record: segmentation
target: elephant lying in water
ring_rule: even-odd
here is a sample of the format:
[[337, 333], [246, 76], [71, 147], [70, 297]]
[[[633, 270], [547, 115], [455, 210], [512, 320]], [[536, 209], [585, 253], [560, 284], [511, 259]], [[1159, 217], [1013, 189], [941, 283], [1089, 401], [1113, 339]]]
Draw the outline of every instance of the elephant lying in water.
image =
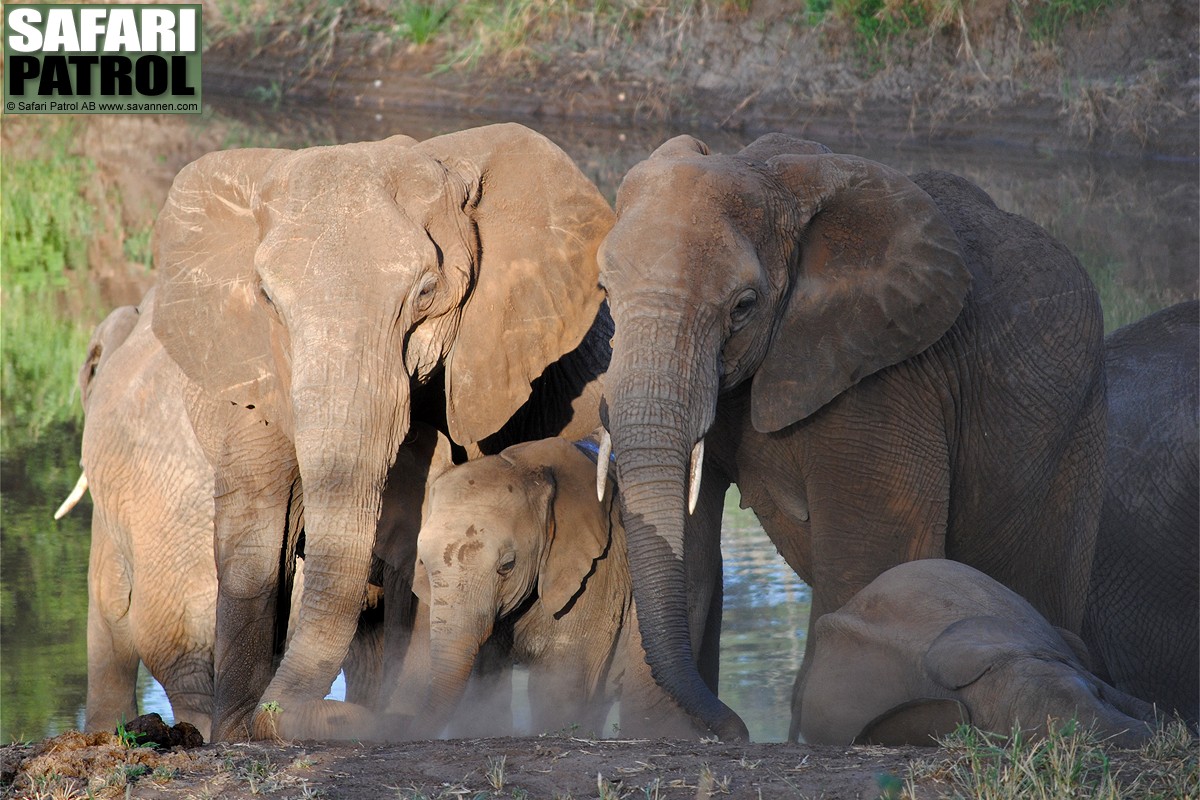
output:
[[619, 694], [622, 735], [693, 737], [701, 732], [653, 681], [645, 660], [632, 599], [623, 529], [611, 482], [599, 503], [595, 496], [595, 462], [578, 447], [559, 437], [511, 446], [503, 452], [453, 468], [432, 482], [419, 541], [414, 589], [429, 611], [429, 695], [408, 735], [437, 736], [461, 699], [482, 645], [493, 635], [511, 643], [512, 659], [529, 667], [529, 693], [534, 729], [543, 732], [574, 725], [589, 733], [600, 733], [610, 705]]
[[1152, 734], [1154, 718], [1152, 707], [1098, 680], [1081, 662], [1082, 643], [1074, 635], [1052, 627], [1027, 601], [981, 572], [953, 560], [929, 559], [903, 563], [883, 573], [836, 612], [822, 616], [810, 632], [811, 664], [796, 682], [794, 708], [804, 707], [803, 718], [793, 717], [790, 739], [800, 734], [807, 743], [839, 744], [930, 745], [961, 723], [1008, 735], [1017, 724], [1031, 733], [1044, 732], [1048, 717], [1063, 721], [1074, 718], [1125, 747], [1139, 746]]

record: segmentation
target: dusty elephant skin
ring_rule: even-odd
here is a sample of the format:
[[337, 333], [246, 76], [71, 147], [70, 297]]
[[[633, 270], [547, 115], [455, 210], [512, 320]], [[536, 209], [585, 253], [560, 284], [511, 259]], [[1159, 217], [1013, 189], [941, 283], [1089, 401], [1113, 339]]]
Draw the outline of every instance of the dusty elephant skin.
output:
[[943, 559], [926, 559], [898, 565], [879, 576], [836, 612], [820, 617], [810, 634], [812, 660], [796, 685], [794, 708], [804, 710], [803, 718], [793, 720], [793, 731], [812, 744], [932, 745], [963, 723], [1008, 736], [1016, 726], [1035, 734], [1044, 734], [1049, 719], [1060, 725], [1073, 719], [1125, 748], [1139, 747], [1150, 737], [1155, 719], [1152, 707], [1115, 689], [1090, 673], [1068, 641], [1074, 634], [1060, 634], [1020, 596], [965, 564]]
[[86, 731], [112, 730], [119, 722], [136, 718], [136, 682], [139, 659], [164, 687], [177, 719], [190, 721], [206, 739], [209, 735], [213, 682], [212, 650], [215, 637], [216, 574], [212, 559], [213, 491], [211, 471], [189, 425], [183, 399], [184, 376], [152, 334], [153, 290], [140, 305], [117, 308], [95, 331], [79, 376], [85, 415], [81, 458], [93, 500], [91, 547], [88, 581], [88, 682]]
[[1200, 415], [1197, 392], [1200, 381], [1200, 304], [1192, 301], [1167, 308], [1111, 333], [1106, 339], [1105, 361], [1109, 411], [1107, 485], [1097, 539], [1088, 609], [1083, 631], [1098, 660], [1097, 671], [1112, 684], [1169, 712], [1177, 712], [1195, 728], [1200, 718], [1200, 513]]
[[[138, 305], [115, 309], [95, 330], [78, 377], [85, 414], [82, 461], [93, 502], [88, 614], [88, 692], [85, 730], [109, 730], [136, 717], [136, 681], [139, 659], [164, 688], [176, 719], [188, 722], [206, 739], [211, 731], [217, 578], [213, 555], [214, 509], [212, 470], [192, 430], [184, 400], [187, 380], [152, 332], [154, 289]], [[432, 460], [422, 446], [427, 437], [413, 435], [402, 450], [385, 486], [379, 529], [394, 542], [415, 541], [426, 474], [419, 467]], [[385, 645], [396, 649], [404, 644], [382, 636], [369, 609], [364, 612], [344, 668], [349, 700], [374, 706], [384, 675]], [[298, 608], [296, 590], [291, 603], [292, 625]]]
[[620, 697], [622, 736], [697, 736], [688, 719], [654, 682], [645, 661], [632, 600], [624, 535], [611, 481], [601, 501], [595, 498], [595, 462], [562, 437], [514, 445], [501, 453], [457, 466], [433, 482], [419, 540], [414, 589], [429, 613], [430, 660], [428, 678], [407, 669], [405, 683], [425, 684], [413, 693], [426, 698], [408, 732], [417, 738], [437, 737], [462, 698], [482, 645], [495, 634], [510, 643], [510, 658], [529, 667], [528, 687], [534, 732], [546, 732], [578, 726], [582, 732], [602, 733], [610, 705]]
[[902, 561], [942, 556], [971, 564], [1025, 597], [1054, 624], [1079, 631], [1101, 496], [1105, 412], [1101, 311], [1095, 289], [1076, 259], [1040, 227], [997, 208], [985, 192], [962, 178], [936, 171], [909, 178], [866, 159], [831, 154], [822, 146], [774, 133], [733, 155], [712, 155], [692, 136], [673, 138], [628, 173], [617, 195], [617, 221], [601, 248], [602, 275], [617, 328], [602, 410], [616, 456], [636, 602], [653, 674], [685, 709], [723, 737], [745, 736], [745, 726], [700, 681], [687, 656], [686, 580], [680, 565], [687, 511], [689, 463], [702, 462], [701, 502], [714, 478], [719, 491], [733, 480], [786, 560], [813, 589], [812, 622], [837, 608], [884, 570]]
[[[471, 448], [503, 428], [530, 397], [531, 385], [551, 363], [581, 347], [601, 305], [594, 251], [613, 218], [605, 200], [559, 148], [523, 126], [508, 124], [450, 134], [419, 143], [407, 137], [294, 151], [255, 149], [215, 152], [181, 170], [155, 226], [155, 259], [160, 273], [153, 331], [196, 388], [187, 395], [189, 416], [216, 477], [215, 533], [218, 586], [213, 738], [354, 736], [372, 723], [365, 707], [322, 700], [348, 651], [365, 590], [384, 480], [414, 417], [443, 424], [456, 444]], [[275, 672], [294, 560], [302, 529], [306, 586], [296, 628]], [[580, 422], [590, 388], [577, 384], [551, 417], [572, 435], [590, 430], [595, 418]]]

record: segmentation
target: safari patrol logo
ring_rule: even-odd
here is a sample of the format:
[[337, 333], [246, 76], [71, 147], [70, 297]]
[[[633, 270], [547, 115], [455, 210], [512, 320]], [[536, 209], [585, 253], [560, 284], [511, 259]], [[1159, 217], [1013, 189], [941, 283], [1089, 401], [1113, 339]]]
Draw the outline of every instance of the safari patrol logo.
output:
[[90, 5], [4, 4], [4, 109], [6, 113], [201, 113], [201, 5]]

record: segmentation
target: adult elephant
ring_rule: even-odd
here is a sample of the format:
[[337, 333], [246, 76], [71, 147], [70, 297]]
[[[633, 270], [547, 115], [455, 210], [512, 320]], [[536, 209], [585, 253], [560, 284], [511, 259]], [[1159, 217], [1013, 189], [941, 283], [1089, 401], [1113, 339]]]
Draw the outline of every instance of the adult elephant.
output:
[[688, 660], [684, 574], [679, 562], [689, 502], [704, 495], [695, 481], [735, 482], [787, 562], [812, 588], [812, 622], [839, 607], [875, 577], [896, 563], [940, 555], [970, 564], [1020, 593], [1056, 625], [1079, 632], [1100, 500], [1105, 420], [1101, 311], [1095, 289], [1073, 255], [1033, 223], [998, 209], [983, 191], [960, 177], [933, 171], [910, 179], [882, 165], [781, 135], [767, 135], [735, 155], [713, 155], [690, 135], [670, 140], [627, 174], [617, 194], [617, 221], [601, 247], [601, 280], [608, 292], [616, 329], [603, 409], [621, 487], [636, 599], [648, 658], [657, 680], [693, 715], [722, 737], [745, 737], [745, 724], [699, 681]]
[[[82, 443], [83, 474], [75, 490], [54, 516], [61, 518], [90, 488], [93, 504], [88, 583], [88, 685], [85, 729], [108, 730], [137, 716], [136, 683], [139, 660], [166, 691], [175, 719], [192, 723], [207, 740], [210, 734], [214, 685], [213, 658], [218, 581], [213, 557], [214, 483], [211, 467], [192, 430], [184, 400], [185, 377], [152, 332], [154, 289], [138, 305], [116, 308], [94, 331], [78, 379], [85, 415]], [[413, 436], [402, 449], [396, 463], [408, 469], [389, 472], [379, 537], [394, 544], [373, 563], [385, 591], [390, 571], [385, 563], [410, 535], [413, 549], [420, 520], [420, 501], [431, 466], [442, 467], [424, 436]], [[345, 663], [347, 698], [374, 707], [385, 674], [384, 644], [392, 657], [403, 645], [403, 630], [383, 633], [378, 591], [372, 591]], [[298, 591], [292, 593], [290, 630], [294, 630]], [[297, 564], [297, 584], [302, 583], [302, 571]]]
[[1083, 637], [1098, 660], [1097, 671], [1112, 684], [1167, 711], [1176, 711], [1194, 727], [1200, 719], [1200, 532], [1200, 407], [1196, 391], [1200, 381], [1200, 303], [1192, 301], [1169, 307], [1114, 332], [1106, 338], [1105, 362], [1108, 390], [1108, 449], [1106, 488], [1098, 534]]
[[[560, 149], [532, 130], [510, 124], [466, 130], [418, 143], [408, 137], [299, 150], [253, 149], [212, 153], [180, 171], [155, 226], [155, 255], [160, 277], [153, 330], [194, 386], [187, 394], [189, 417], [216, 475], [215, 534], [218, 582], [213, 738], [356, 736], [372, 723], [364, 707], [322, 700], [348, 651], [366, 586], [384, 481], [414, 417], [432, 420], [470, 453], [538, 425], [580, 436], [595, 422], [596, 376], [607, 362], [607, 318], [601, 316], [595, 249], [613, 220], [604, 198]], [[275, 669], [290, 573], [302, 529], [306, 579], [297, 628]], [[555, 361], [569, 364], [554, 381], [542, 372]], [[544, 398], [531, 398], [531, 383], [541, 381]]]

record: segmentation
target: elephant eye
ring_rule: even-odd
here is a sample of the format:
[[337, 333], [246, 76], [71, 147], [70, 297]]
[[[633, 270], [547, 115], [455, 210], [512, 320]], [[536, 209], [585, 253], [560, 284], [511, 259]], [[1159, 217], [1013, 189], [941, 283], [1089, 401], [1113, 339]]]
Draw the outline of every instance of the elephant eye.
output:
[[736, 330], [743, 326], [748, 320], [757, 303], [758, 297], [757, 293], [752, 289], [747, 289], [739, 295], [730, 312], [730, 316], [733, 327]]
[[515, 555], [506, 555], [499, 565], [497, 571], [501, 576], [506, 576], [512, 572], [515, 566], [516, 559]]
[[435, 276], [428, 276], [421, 286], [416, 296], [415, 301], [416, 310], [423, 313], [429, 310], [435, 299], [438, 282]]
[[260, 282], [258, 288], [258, 294], [260, 301], [262, 301], [271, 312], [278, 313], [278, 311], [274, 301], [269, 291], [265, 285]]

